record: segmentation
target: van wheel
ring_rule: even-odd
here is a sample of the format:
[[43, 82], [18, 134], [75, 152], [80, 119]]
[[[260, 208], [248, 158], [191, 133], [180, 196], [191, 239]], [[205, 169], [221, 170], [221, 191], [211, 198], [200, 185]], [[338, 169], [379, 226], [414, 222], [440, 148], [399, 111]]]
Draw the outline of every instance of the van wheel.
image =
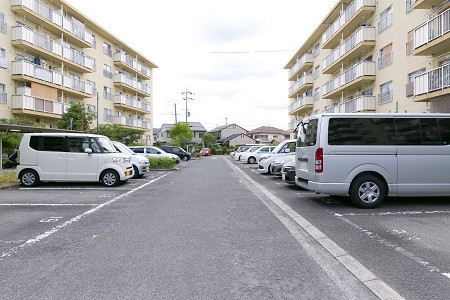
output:
[[139, 171], [137, 167], [133, 165], [133, 176], [132, 178], [134, 179], [139, 177]]
[[386, 188], [384, 182], [378, 178], [372, 175], [362, 175], [355, 180], [352, 184], [349, 191], [349, 195], [350, 199], [355, 206], [362, 208], [374, 208], [381, 204], [384, 200], [386, 196]]
[[32, 187], [37, 185], [40, 181], [39, 176], [36, 171], [32, 170], [26, 170], [22, 172], [20, 176], [21, 185], [25, 187]]
[[256, 159], [254, 157], [250, 157], [248, 160], [248, 163], [251, 164], [255, 164], [256, 163]]
[[111, 187], [117, 186], [119, 184], [120, 180], [119, 174], [114, 170], [107, 170], [103, 172], [101, 176], [101, 181], [104, 186]]

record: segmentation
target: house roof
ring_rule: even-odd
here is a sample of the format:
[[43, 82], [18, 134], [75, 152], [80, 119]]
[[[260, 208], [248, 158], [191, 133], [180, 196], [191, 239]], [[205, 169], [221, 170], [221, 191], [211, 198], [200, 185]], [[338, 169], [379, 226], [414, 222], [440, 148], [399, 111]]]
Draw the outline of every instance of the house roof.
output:
[[159, 128], [153, 128], [153, 134], [155, 135], [159, 134], [160, 130]]
[[[191, 131], [201, 132], [205, 132], [207, 131], [205, 127], [199, 122], [188, 122]], [[171, 124], [164, 123], [161, 127], [160, 132], [165, 132], [170, 130], [175, 124]]]
[[247, 134], [256, 134], [261, 133], [276, 134], [280, 134], [289, 135], [289, 132], [288, 132], [284, 130], [273, 127], [267, 126], [262, 126], [248, 132]]
[[234, 125], [241, 128], [246, 131], [247, 131], [246, 129], [234, 123], [232, 124], [230, 124], [219, 126], [213, 129], [208, 131], [208, 133], [215, 132], [219, 132], [226, 128], [230, 127], [230, 126]]

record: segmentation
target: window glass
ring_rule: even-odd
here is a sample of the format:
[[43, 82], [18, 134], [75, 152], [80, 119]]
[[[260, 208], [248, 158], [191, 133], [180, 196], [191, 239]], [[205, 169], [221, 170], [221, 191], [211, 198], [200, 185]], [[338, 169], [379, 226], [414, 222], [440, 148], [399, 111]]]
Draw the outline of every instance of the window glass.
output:
[[80, 138], [70, 137], [72, 138], [68, 138], [69, 153], [70, 152], [84, 152], [84, 149], [89, 148], [89, 146], [88, 142], [86, 138]]
[[144, 153], [144, 148], [133, 148], [133, 150], [132, 148], [133, 152], [138, 153]]
[[43, 137], [43, 150], [41, 151], [47, 151], [64, 152], [64, 138], [62, 137]]
[[146, 148], [146, 152], [152, 154], [158, 154], [158, 153], [155, 149], [151, 148]]
[[[300, 125], [298, 128], [298, 135], [297, 146], [300, 147], [312, 146], [316, 144], [317, 130], [318, 123], [318, 119], [312, 119], [308, 121], [306, 121], [306, 124]], [[292, 153], [292, 151], [296, 148], [290, 148]]]
[[425, 119], [420, 119], [421, 133], [422, 141], [422, 145], [441, 145], [440, 141], [439, 130], [438, 126], [437, 119], [427, 118], [423, 118]]
[[450, 118], [445, 118], [447, 119], [440, 119], [438, 120], [440, 135], [441, 144], [446, 145], [450, 145]]
[[421, 145], [421, 135], [420, 122], [418, 118], [395, 118], [395, 125], [398, 145]]
[[39, 150], [39, 137], [37, 136], [32, 136], [30, 137], [30, 141], [29, 145], [32, 149], [37, 150]]
[[105, 137], [97, 137], [99, 138], [95, 138], [100, 146], [101, 152], [106, 153], [112, 153], [116, 152], [115, 148], [114, 147], [109, 139]]
[[396, 141], [394, 126], [394, 122], [392, 118], [333, 118], [329, 120], [328, 139], [328, 145], [395, 145]]

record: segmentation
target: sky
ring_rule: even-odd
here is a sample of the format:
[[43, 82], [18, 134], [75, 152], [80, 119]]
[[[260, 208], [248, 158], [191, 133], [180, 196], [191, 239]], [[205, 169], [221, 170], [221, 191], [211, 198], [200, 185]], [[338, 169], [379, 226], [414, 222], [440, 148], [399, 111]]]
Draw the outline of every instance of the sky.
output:
[[187, 90], [193, 93], [187, 103], [190, 114], [188, 121], [201, 123], [209, 130], [222, 125], [235, 123], [249, 131], [260, 126], [271, 126], [286, 130], [289, 122], [288, 109], [288, 71], [284, 67], [337, 2], [336, 0], [320, 0], [316, 1], [298, 0], [231, 0], [225, 1], [203, 0], [66, 0], [72, 6], [160, 67], [153, 70], [153, 128], [160, 128], [163, 123], [175, 123], [174, 109], [176, 103], [178, 121], [186, 121], [186, 102], [182, 93]]

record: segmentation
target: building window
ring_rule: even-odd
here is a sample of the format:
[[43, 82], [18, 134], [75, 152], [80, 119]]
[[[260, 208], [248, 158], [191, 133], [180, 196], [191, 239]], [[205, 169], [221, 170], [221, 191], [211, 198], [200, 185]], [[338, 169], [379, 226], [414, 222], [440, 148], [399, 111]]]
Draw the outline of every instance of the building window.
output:
[[7, 96], [5, 88], [5, 84], [0, 84], [0, 103], [7, 103]]
[[393, 97], [392, 85], [392, 81], [391, 81], [379, 86], [380, 87], [380, 92], [378, 96], [378, 103], [381, 104], [383, 104], [392, 101]]
[[417, 1], [415, 0], [406, 0], [406, 13], [410, 12], [413, 8], [413, 4]]
[[7, 68], [7, 64], [6, 53], [5, 49], [0, 48], [0, 67]]
[[412, 30], [408, 32], [407, 36], [407, 40], [408, 40], [406, 44], [406, 54], [409, 55], [413, 53], [414, 49], [414, 30]]
[[409, 74], [408, 75], [408, 81], [409, 83], [413, 83], [414, 82], [414, 78], [417, 76], [421, 75], [421, 74], [425, 73], [426, 69], [424, 68], [419, 70], [418, 70]]
[[314, 94], [313, 98], [315, 102], [316, 101], [320, 99], [320, 87], [319, 87], [314, 90]]
[[7, 23], [5, 21], [5, 15], [2, 13], [0, 13], [0, 32], [7, 33]]
[[318, 66], [316, 66], [314, 70], [313, 79], [315, 79], [319, 77], [320, 73], [320, 65]]
[[103, 72], [104, 76], [109, 77], [107, 78], [112, 78], [112, 74], [111, 67], [105, 64], [104, 63]]
[[111, 122], [112, 120], [112, 113], [110, 109], [104, 109], [104, 112], [103, 116], [105, 121], [107, 121]]
[[96, 109], [94, 105], [85, 104], [85, 108], [87, 112], [95, 113], [96, 111]]
[[373, 96], [373, 91], [374, 90], [370, 89], [365, 91], [363, 93], [362, 91], [362, 96]]
[[111, 45], [110, 45], [105, 42], [103, 42], [103, 53], [111, 57], [112, 57], [112, 52]]
[[380, 56], [378, 60], [378, 68], [380, 69], [392, 63], [393, 59], [392, 47], [392, 43], [379, 50], [381, 51], [380, 52]]
[[314, 58], [318, 56], [320, 51], [320, 45], [319, 43], [314, 46], [313, 56]]
[[104, 98], [107, 99], [111, 100], [112, 98], [112, 92], [111, 88], [104, 86]]
[[393, 15], [393, 11], [392, 6], [391, 6], [381, 13], [379, 18], [380, 20], [378, 24], [378, 31], [379, 33], [383, 31], [387, 28], [392, 25], [393, 18], [392, 13]]

